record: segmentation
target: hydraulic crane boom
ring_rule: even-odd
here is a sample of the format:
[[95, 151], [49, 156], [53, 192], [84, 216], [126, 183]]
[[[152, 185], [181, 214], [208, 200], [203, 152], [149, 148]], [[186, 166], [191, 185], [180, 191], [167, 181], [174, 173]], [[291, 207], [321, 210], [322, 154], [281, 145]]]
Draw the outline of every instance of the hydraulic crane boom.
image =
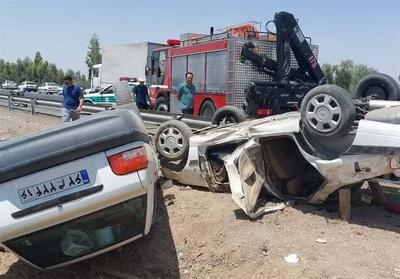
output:
[[[272, 76], [277, 83], [286, 83], [292, 80], [301, 80], [305, 82], [312, 82], [318, 84], [322, 84], [326, 83], [326, 79], [313, 53], [296, 20], [292, 14], [285, 12], [280, 12], [275, 14], [274, 21], [276, 28], [277, 43], [276, 45], [277, 61], [257, 53], [254, 44], [250, 42], [246, 43], [242, 48], [241, 57], [242, 62], [248, 60], [252, 62], [252, 65], [260, 71]], [[294, 69], [290, 67], [291, 55], [291, 49], [298, 63], [299, 69]]]

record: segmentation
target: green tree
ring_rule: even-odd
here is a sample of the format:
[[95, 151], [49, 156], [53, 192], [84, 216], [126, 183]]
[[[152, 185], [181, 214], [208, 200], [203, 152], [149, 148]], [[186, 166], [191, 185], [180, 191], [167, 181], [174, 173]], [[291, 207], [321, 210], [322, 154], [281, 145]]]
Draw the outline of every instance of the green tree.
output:
[[354, 92], [357, 85], [360, 80], [369, 74], [376, 73], [376, 69], [369, 67], [364, 64], [354, 64], [352, 60], [347, 59], [347, 60], [342, 61], [337, 65], [332, 65], [327, 63], [322, 65], [322, 69], [327, 79], [327, 82], [331, 84], [336, 84], [342, 87], [348, 91], [352, 93]]
[[102, 63], [102, 58], [100, 44], [99, 39], [96, 34], [95, 32], [91, 37], [89, 43], [88, 50], [85, 61], [88, 67], [88, 78], [90, 81], [91, 77], [91, 70], [93, 66], [93, 65]]
[[[33, 81], [39, 83], [52, 81], [57, 83], [62, 84], [64, 76], [64, 72], [62, 69], [58, 69], [56, 65], [52, 63], [47, 61], [41, 56], [40, 52], [36, 52], [33, 62], [29, 57], [23, 58], [25, 59], [18, 58], [15, 63], [7, 61], [0, 59], [0, 84], [7, 80], [12, 80], [18, 83], [28, 80]], [[71, 70], [67, 71], [72, 77], [76, 78], [77, 83], [79, 83], [82, 87], [87, 88], [89, 87], [89, 83], [85, 75], [82, 75], [79, 71], [75, 72]]]
[[329, 84], [333, 84], [334, 82], [334, 67], [330, 64], [326, 63], [322, 65], [322, 70], [324, 73], [326, 77], [327, 81]]
[[34, 58], [34, 64], [36, 65], [40, 65], [43, 61], [43, 59], [39, 51], [37, 51]]
[[348, 59], [341, 62], [340, 63], [335, 70], [335, 84], [336, 84], [349, 91], [352, 79], [352, 69], [354, 65], [352, 61]]

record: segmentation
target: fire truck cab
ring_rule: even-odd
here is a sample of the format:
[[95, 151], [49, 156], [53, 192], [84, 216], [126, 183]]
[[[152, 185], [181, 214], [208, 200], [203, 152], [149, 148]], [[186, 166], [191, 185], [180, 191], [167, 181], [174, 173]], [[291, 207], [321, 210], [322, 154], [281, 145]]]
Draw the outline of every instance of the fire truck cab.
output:
[[[205, 35], [189, 33], [181, 36], [181, 40], [167, 40], [168, 46], [155, 49], [152, 55], [151, 64], [146, 70], [146, 78], [149, 85], [150, 101], [154, 110], [175, 113], [181, 113], [177, 92], [179, 86], [185, 82], [185, 72], [192, 72], [194, 76], [193, 83], [196, 88], [193, 103], [193, 115], [211, 118], [216, 110], [227, 105], [231, 105], [241, 108], [246, 101], [246, 94], [245, 89], [249, 87], [254, 80], [271, 81], [271, 77], [265, 73], [258, 71], [251, 62], [241, 60], [242, 47], [250, 41], [260, 54], [276, 59], [276, 37], [270, 34], [259, 32], [261, 23], [255, 21], [223, 29], [221, 33], [215, 34], [211, 31], [209, 35]], [[316, 56], [318, 51], [317, 46], [310, 46]], [[291, 64], [295, 65], [297, 61], [293, 60]]]

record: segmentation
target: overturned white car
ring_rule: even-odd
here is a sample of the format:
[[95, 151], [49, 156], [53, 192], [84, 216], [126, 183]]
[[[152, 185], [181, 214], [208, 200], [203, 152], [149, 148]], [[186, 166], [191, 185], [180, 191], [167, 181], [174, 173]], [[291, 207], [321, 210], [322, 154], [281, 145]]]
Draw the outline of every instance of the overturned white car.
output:
[[396, 183], [400, 173], [400, 107], [389, 107], [373, 110], [373, 106], [379, 107], [400, 105], [400, 102], [360, 100], [354, 102], [348, 93], [343, 89], [334, 85], [323, 85], [315, 88], [306, 95], [302, 103], [300, 112], [292, 112], [260, 119], [246, 121], [233, 125], [214, 127], [201, 131], [194, 135], [184, 123], [174, 120], [161, 125], [156, 135], [155, 143], [163, 168], [163, 173], [166, 177], [187, 185], [204, 186], [216, 191], [230, 188], [233, 199], [252, 219], [267, 211], [264, 206], [259, 206], [258, 199], [263, 188], [271, 195], [282, 200], [301, 199], [313, 203], [321, 203], [340, 188], [348, 185], [356, 187], [367, 181], [373, 180], [379, 184], [385, 174], [386, 183]]

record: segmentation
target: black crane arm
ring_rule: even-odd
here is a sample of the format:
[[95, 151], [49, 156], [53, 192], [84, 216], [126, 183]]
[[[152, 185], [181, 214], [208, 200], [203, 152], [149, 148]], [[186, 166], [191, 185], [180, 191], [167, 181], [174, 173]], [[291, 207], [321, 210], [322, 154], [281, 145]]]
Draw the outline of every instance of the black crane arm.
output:
[[257, 48], [255, 46], [252, 42], [248, 42], [243, 45], [241, 52], [241, 62], [243, 63], [247, 60], [251, 61], [252, 65], [259, 71], [267, 74], [273, 77], [276, 75], [277, 67], [277, 62], [274, 60], [262, 55], [257, 52]]
[[[285, 55], [285, 50], [289, 45], [297, 61], [299, 68], [306, 71], [311, 81], [320, 84], [326, 83], [326, 79], [319, 65], [317, 60], [312, 51], [310, 46], [304, 36], [292, 13], [280, 12], [275, 15], [274, 20], [277, 31], [277, 57], [278, 71], [284, 69], [284, 65], [290, 64], [290, 55]], [[281, 78], [277, 77], [278, 81]], [[285, 76], [281, 77], [285, 79]]]
[[[241, 55], [241, 62], [249, 60], [256, 69], [273, 77], [277, 83], [288, 83], [292, 80], [301, 80], [305, 82], [310, 82], [318, 84], [322, 84], [326, 83], [326, 79], [315, 57], [296, 20], [292, 14], [285, 12], [280, 12], [275, 14], [274, 21], [276, 28], [277, 41], [276, 46], [277, 61], [269, 58], [258, 53], [254, 44], [248, 41], [242, 48]], [[299, 67], [298, 69], [291, 68], [291, 49]]]

